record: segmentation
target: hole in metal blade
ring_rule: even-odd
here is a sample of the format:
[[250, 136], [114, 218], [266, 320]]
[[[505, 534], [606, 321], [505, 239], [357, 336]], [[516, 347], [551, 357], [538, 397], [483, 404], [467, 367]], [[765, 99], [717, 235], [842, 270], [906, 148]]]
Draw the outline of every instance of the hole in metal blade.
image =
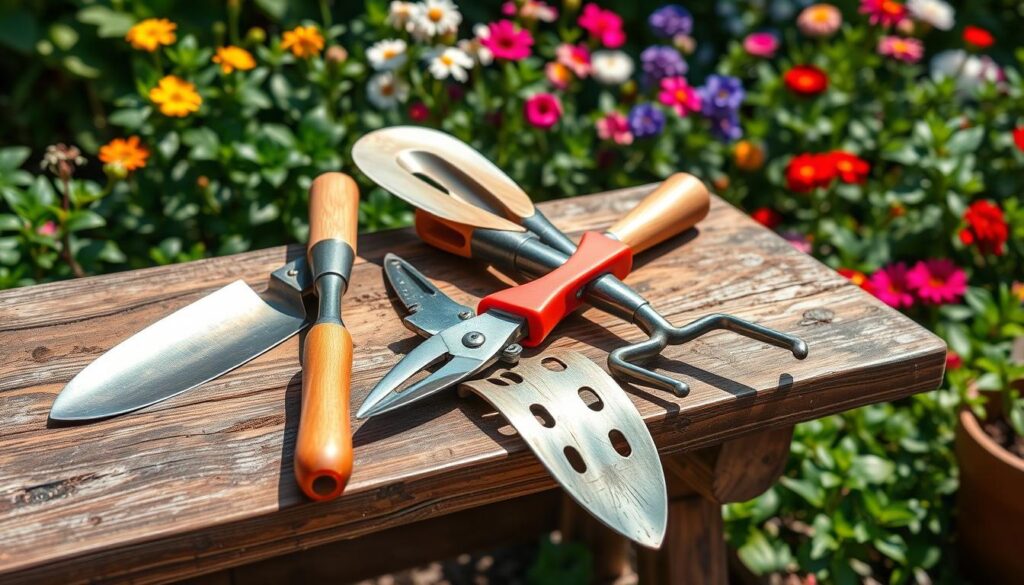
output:
[[500, 374], [500, 377], [510, 381], [516, 384], [522, 383], [525, 379], [520, 375], [513, 372], [504, 372]]
[[556, 425], [553, 417], [550, 413], [543, 405], [537, 404], [533, 404], [529, 407], [532, 414], [533, 414], [540, 425], [546, 428], [552, 428]]
[[486, 380], [494, 385], [506, 387], [510, 384], [506, 381], [496, 377], [493, 377]]
[[587, 466], [580, 453], [572, 446], [566, 446], [563, 451], [566, 458], [569, 463], [576, 472], [583, 475], [587, 470]]
[[596, 392], [591, 387], [584, 386], [578, 389], [578, 393], [581, 399], [587, 407], [594, 411], [601, 411], [604, 406], [604, 402]]
[[609, 439], [613, 448], [614, 448], [617, 453], [623, 457], [629, 457], [632, 452], [632, 448], [624, 434], [617, 429], [612, 429], [609, 433]]
[[565, 363], [558, 359], [553, 357], [546, 357], [541, 360], [541, 365], [547, 369], [554, 372], [559, 372], [564, 371], [568, 368]]

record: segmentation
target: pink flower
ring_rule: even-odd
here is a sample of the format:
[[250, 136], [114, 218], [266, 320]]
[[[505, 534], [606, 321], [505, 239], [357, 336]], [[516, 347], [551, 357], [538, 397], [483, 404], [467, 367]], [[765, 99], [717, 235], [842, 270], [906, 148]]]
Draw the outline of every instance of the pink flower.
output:
[[809, 6], [800, 13], [797, 19], [798, 27], [804, 35], [815, 38], [828, 38], [835, 34], [842, 24], [842, 16], [840, 11], [833, 5], [821, 3]]
[[906, 265], [901, 262], [886, 266], [872, 274], [869, 281], [875, 296], [888, 305], [895, 308], [910, 307], [914, 305], [914, 297], [910, 290], [907, 280], [908, 271]]
[[411, 120], [418, 122], [426, 121], [430, 114], [430, 110], [423, 102], [417, 101], [409, 106], [409, 116]]
[[529, 31], [520, 28], [510, 20], [502, 20], [488, 25], [488, 35], [481, 39], [481, 43], [490, 50], [495, 58], [516, 61], [524, 59], [531, 54], [531, 48], [534, 43], [534, 39]]
[[526, 100], [524, 107], [524, 115], [528, 123], [540, 129], [548, 129], [555, 125], [559, 120], [562, 114], [562, 106], [557, 96], [547, 93], [539, 93]]
[[967, 287], [967, 280], [966, 273], [949, 259], [930, 259], [917, 262], [907, 274], [906, 280], [907, 284], [921, 300], [928, 304], [938, 305], [958, 302], [963, 297]]
[[916, 63], [923, 57], [923, 45], [920, 40], [913, 38], [906, 38], [894, 36], [883, 36], [879, 41], [877, 50], [879, 54], [893, 58], [897, 60], [909, 63]]
[[907, 9], [905, 5], [894, 0], [861, 0], [859, 12], [868, 15], [870, 23], [875, 25], [890, 26], [897, 25], [907, 17]]
[[548, 80], [553, 86], [559, 89], [566, 89], [572, 80], [572, 74], [568, 67], [559, 62], [548, 62], [545, 67], [545, 73]]
[[36, 234], [44, 236], [50, 236], [54, 235], [57, 231], [57, 227], [55, 223], [51, 220], [44, 223], [36, 229]]
[[558, 19], [558, 10], [542, 1], [534, 0], [526, 0], [520, 11], [520, 16], [527, 20], [537, 20], [550, 23]]
[[759, 32], [747, 35], [743, 42], [744, 50], [749, 54], [756, 57], [767, 58], [773, 58], [779, 46], [778, 38], [774, 34], [766, 32]]
[[801, 252], [809, 255], [812, 251], [812, 245], [811, 240], [807, 235], [794, 231], [791, 231], [779, 234], [796, 249]]
[[596, 122], [597, 135], [603, 140], [612, 140], [616, 143], [622, 145], [627, 145], [632, 143], [634, 137], [631, 133], [627, 117], [621, 113], [615, 112], [611, 112]]
[[591, 67], [590, 53], [584, 45], [561, 44], [556, 51], [557, 61], [572, 70], [575, 75], [581, 79], [585, 78], [589, 75]]
[[516, 2], [510, 0], [503, 3], [501, 7], [501, 11], [503, 15], [510, 17], [515, 17], [518, 12], [518, 8]]
[[579, 26], [588, 32], [590, 36], [597, 40], [604, 46], [608, 48], [617, 48], [625, 44], [625, 34], [622, 29], [623, 23], [622, 18], [615, 12], [603, 9], [592, 3], [585, 6], [578, 20]]
[[701, 111], [701, 98], [696, 89], [689, 85], [684, 77], [667, 77], [660, 81], [659, 101], [663, 104], [672, 108], [680, 117], [684, 117], [690, 113]]

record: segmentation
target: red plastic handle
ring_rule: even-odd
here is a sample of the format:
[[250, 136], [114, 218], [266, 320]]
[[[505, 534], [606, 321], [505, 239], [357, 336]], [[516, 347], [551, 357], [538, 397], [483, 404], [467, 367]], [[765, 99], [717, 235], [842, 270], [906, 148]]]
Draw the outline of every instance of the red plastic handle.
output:
[[528, 347], [539, 345], [559, 322], [582, 304], [580, 289], [596, 278], [609, 272], [622, 279], [630, 272], [632, 265], [632, 251], [625, 244], [596, 232], [587, 232], [583, 236], [575, 253], [561, 266], [536, 280], [489, 295], [479, 302], [477, 310], [479, 315], [492, 308], [526, 318], [529, 335], [519, 343]]

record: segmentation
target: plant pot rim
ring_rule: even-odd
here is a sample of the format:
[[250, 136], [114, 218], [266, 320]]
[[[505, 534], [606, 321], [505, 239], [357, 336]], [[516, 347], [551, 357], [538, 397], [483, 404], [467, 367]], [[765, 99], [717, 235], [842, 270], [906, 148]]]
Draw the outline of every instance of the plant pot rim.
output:
[[961, 426], [968, 435], [985, 450], [1007, 465], [1012, 467], [1024, 474], [1024, 459], [1017, 456], [994, 441], [984, 430], [975, 414], [968, 408], [963, 408], [959, 414], [959, 418]]

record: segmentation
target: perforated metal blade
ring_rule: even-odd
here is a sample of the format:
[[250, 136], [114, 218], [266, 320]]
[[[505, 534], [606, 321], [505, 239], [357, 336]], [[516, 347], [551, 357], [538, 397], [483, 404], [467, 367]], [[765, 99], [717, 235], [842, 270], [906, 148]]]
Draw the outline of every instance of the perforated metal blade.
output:
[[579, 353], [550, 351], [528, 358], [522, 358], [516, 366], [498, 369], [488, 378], [464, 382], [459, 390], [477, 394], [496, 408], [515, 428], [538, 458], [572, 498], [608, 527], [644, 546], [658, 549], [664, 537], [667, 520], [667, 493], [663, 471], [656, 447], [639, 413], [617, 383], [595, 363]]

